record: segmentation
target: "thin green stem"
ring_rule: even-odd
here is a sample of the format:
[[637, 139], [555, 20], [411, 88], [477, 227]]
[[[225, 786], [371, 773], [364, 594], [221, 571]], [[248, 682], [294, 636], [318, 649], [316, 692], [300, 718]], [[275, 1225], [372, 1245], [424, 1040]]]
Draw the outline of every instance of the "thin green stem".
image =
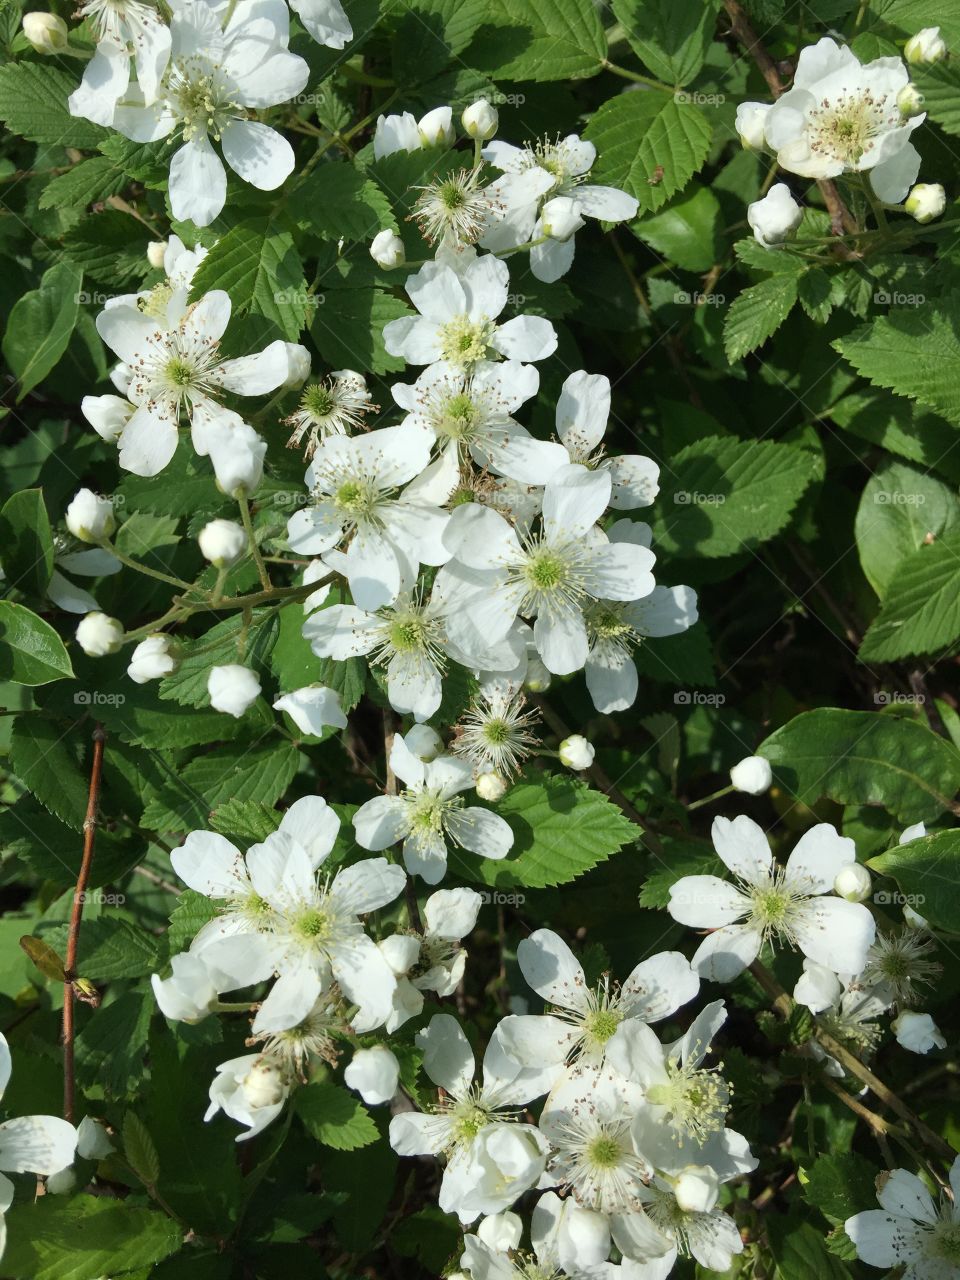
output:
[[698, 800], [694, 801], [687, 805], [688, 812], [701, 808], [712, 802], [729, 794], [734, 790], [732, 784], [724, 787], [709, 795]]
[[245, 495], [241, 495], [238, 499], [243, 526], [246, 532], [251, 554], [257, 569], [261, 584], [266, 592], [272, 591], [273, 587], [256, 538], [252, 522], [249, 500]]
[[180, 589], [189, 589], [191, 584], [179, 578], [154, 569], [132, 558], [121, 552], [107, 540], [103, 540], [98, 544], [126, 566], [153, 578], [164, 582]]
[[604, 59], [602, 65], [605, 69], [622, 78], [670, 93], [674, 93], [674, 87], [652, 78], [630, 70]]

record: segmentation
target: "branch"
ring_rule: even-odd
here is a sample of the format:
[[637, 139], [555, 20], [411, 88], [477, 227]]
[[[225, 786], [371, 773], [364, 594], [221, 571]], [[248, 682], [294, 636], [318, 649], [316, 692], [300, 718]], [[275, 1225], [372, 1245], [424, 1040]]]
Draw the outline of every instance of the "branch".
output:
[[74, 892], [67, 942], [64, 969], [64, 1000], [62, 1020], [62, 1029], [64, 1056], [64, 1118], [72, 1124], [74, 1117], [75, 1083], [74, 1060], [74, 983], [77, 976], [75, 969], [83, 907], [93, 859], [97, 822], [97, 815], [106, 735], [101, 724], [97, 723], [92, 734], [93, 749], [87, 807], [83, 827], [84, 840], [82, 858]]

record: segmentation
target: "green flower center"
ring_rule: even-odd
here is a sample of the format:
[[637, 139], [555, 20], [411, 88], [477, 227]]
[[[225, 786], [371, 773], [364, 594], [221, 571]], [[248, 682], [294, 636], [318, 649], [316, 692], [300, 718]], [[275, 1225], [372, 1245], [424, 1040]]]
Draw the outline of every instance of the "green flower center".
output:
[[302, 940], [310, 942], [318, 942], [329, 935], [332, 921], [326, 913], [316, 908], [310, 908], [301, 913], [295, 920], [293, 924], [293, 930]]
[[604, 1045], [611, 1039], [617, 1030], [622, 1020], [622, 1015], [615, 1010], [608, 1008], [600, 1008], [589, 1014], [584, 1023], [585, 1034], [594, 1044]]
[[194, 379], [194, 369], [191, 363], [176, 355], [168, 361], [165, 371], [167, 378], [175, 387], [182, 388], [190, 386]]
[[341, 484], [333, 495], [334, 504], [346, 516], [353, 519], [370, 516], [375, 508], [377, 495], [375, 488], [371, 483], [356, 479], [350, 479]]
[[421, 618], [413, 615], [396, 618], [389, 626], [389, 643], [393, 650], [399, 653], [410, 653], [424, 648], [426, 639], [426, 628]]
[[302, 399], [302, 408], [318, 419], [326, 418], [336, 408], [336, 402], [329, 388], [319, 384], [311, 384], [304, 392]]
[[493, 322], [486, 319], [474, 322], [464, 315], [455, 318], [441, 327], [440, 336], [441, 358], [455, 365], [470, 365], [485, 359], [496, 359], [498, 354], [491, 345], [495, 330]]
[[618, 1140], [612, 1136], [601, 1134], [591, 1139], [586, 1148], [586, 1156], [590, 1164], [596, 1168], [605, 1169], [615, 1168], [620, 1162], [622, 1155], [622, 1149]]
[[568, 568], [563, 558], [546, 547], [533, 553], [525, 566], [525, 576], [530, 587], [537, 592], [546, 593], [554, 591], [564, 584], [568, 576]]
[[934, 1256], [944, 1260], [956, 1266], [960, 1266], [960, 1223], [945, 1222], [938, 1225], [935, 1231], [934, 1242], [932, 1251]]

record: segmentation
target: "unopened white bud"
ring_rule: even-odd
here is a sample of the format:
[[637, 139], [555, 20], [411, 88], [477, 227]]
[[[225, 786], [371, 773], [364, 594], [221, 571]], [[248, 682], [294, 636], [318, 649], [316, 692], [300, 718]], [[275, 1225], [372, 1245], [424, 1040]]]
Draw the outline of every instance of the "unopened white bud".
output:
[[22, 21], [23, 34], [35, 51], [45, 55], [60, 54], [68, 45], [68, 29], [65, 22], [58, 16], [47, 12], [35, 11], [24, 15]]
[[730, 770], [730, 777], [733, 788], [742, 793], [758, 795], [768, 790], [772, 782], [772, 769], [765, 757], [751, 756], [743, 759]]
[[569, 197], [557, 196], [545, 203], [541, 213], [541, 227], [544, 234], [557, 241], [566, 241], [584, 225], [584, 220], [580, 214], [576, 201]]
[[523, 686], [529, 691], [535, 693], [542, 693], [548, 690], [552, 681], [552, 676], [539, 657], [534, 655], [529, 658]]
[[595, 749], [585, 736], [577, 734], [564, 738], [559, 747], [559, 757], [562, 763], [573, 770], [580, 771], [587, 769], [592, 765], [595, 755]]
[[309, 351], [302, 344], [286, 342], [285, 347], [288, 363], [288, 372], [283, 384], [283, 389], [291, 389], [301, 386], [311, 374], [312, 363]]
[[424, 762], [429, 762], [436, 758], [443, 750], [443, 741], [437, 731], [427, 724], [418, 723], [412, 726], [404, 735], [404, 743], [410, 751]]
[[906, 42], [904, 50], [904, 56], [907, 62], [914, 65], [934, 63], [944, 58], [947, 52], [947, 45], [940, 35], [940, 27], [923, 28]]
[[475, 140], [488, 141], [494, 137], [498, 129], [499, 117], [496, 108], [491, 105], [487, 99], [481, 98], [467, 107], [462, 114], [461, 118], [464, 129], [468, 136]]
[[115, 653], [122, 647], [124, 633], [123, 625], [116, 619], [101, 612], [90, 612], [83, 618], [77, 628], [76, 639], [84, 653], [92, 657], [100, 657]]
[[795, 201], [786, 184], [778, 183], [760, 200], [750, 203], [747, 210], [748, 223], [754, 231], [755, 239], [764, 247], [775, 248], [780, 246], [795, 233], [803, 217], [802, 207]]
[[493, 770], [480, 773], [476, 780], [475, 789], [480, 798], [491, 803], [500, 800], [508, 789], [508, 782], [502, 775]]
[[137, 645], [133, 652], [127, 671], [128, 676], [136, 683], [141, 684], [170, 675], [178, 666], [177, 648], [176, 643], [171, 636], [162, 633], [149, 636]]
[[261, 686], [256, 674], [250, 669], [238, 664], [227, 664], [222, 666], [215, 666], [209, 672], [207, 686], [211, 704], [215, 709], [239, 719], [260, 695]]
[[447, 106], [436, 108], [427, 113], [418, 121], [417, 128], [421, 143], [424, 147], [439, 146], [450, 146], [456, 141], [456, 135], [452, 122], [452, 107]]
[[929, 1014], [905, 1010], [890, 1024], [899, 1044], [913, 1053], [928, 1054], [933, 1048], [945, 1048], [947, 1041]]
[[708, 1213], [715, 1207], [719, 1192], [719, 1180], [715, 1171], [709, 1166], [690, 1165], [681, 1170], [674, 1184], [674, 1195], [680, 1209], [686, 1212], [699, 1213]]
[[841, 868], [835, 879], [834, 886], [834, 893], [850, 902], [865, 902], [872, 892], [872, 878], [868, 869], [860, 863], [851, 863]]
[[263, 1059], [255, 1063], [243, 1080], [241, 1086], [244, 1097], [251, 1109], [272, 1106], [283, 1101], [287, 1092], [287, 1085], [282, 1072], [278, 1066]]
[[150, 266], [156, 269], [160, 269], [164, 267], [165, 257], [167, 246], [167, 241], [163, 240], [159, 241], [153, 241], [148, 244], [146, 252], [147, 259]]
[[374, 237], [369, 249], [370, 255], [377, 264], [386, 269], [391, 269], [401, 266], [405, 261], [405, 250], [403, 242], [399, 235], [391, 229], [387, 228], [382, 230]]
[[944, 187], [940, 184], [930, 184], [920, 183], [913, 186], [905, 202], [904, 208], [918, 223], [927, 223], [941, 216], [946, 208], [946, 199]]
[[903, 118], [910, 118], [923, 112], [924, 97], [912, 82], [904, 86], [897, 95], [897, 105]]
[[116, 526], [112, 499], [98, 495], [86, 488], [82, 488], [76, 494], [66, 509], [65, 522], [69, 532], [82, 541], [94, 543], [100, 542], [110, 537]]
[[204, 557], [218, 568], [230, 567], [238, 561], [245, 551], [247, 544], [247, 536], [242, 526], [234, 521], [218, 518], [207, 523], [200, 532], [198, 539], [199, 548]]
[[748, 149], [760, 150], [766, 145], [765, 132], [766, 119], [772, 104], [745, 102], [739, 105], [736, 115], [735, 126], [742, 145]]

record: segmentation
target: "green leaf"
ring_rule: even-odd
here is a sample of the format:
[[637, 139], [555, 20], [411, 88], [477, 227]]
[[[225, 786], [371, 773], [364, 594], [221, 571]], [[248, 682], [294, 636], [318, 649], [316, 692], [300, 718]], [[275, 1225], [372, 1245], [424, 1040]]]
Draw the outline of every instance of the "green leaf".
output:
[[166, 940], [171, 955], [186, 949], [203, 925], [217, 916], [217, 909], [208, 897], [187, 888], [180, 896], [170, 916], [170, 922]]
[[954, 294], [947, 298], [918, 305], [893, 307], [888, 313], [834, 341], [832, 345], [860, 373], [875, 385], [895, 391], [935, 410], [954, 423], [960, 423], [960, 295]]
[[767, 1237], [776, 1263], [778, 1280], [810, 1280], [815, 1277], [819, 1280], [849, 1280], [850, 1273], [842, 1261], [827, 1250], [822, 1231], [809, 1222], [782, 1215], [770, 1215], [767, 1225]]
[[27, 955], [40, 974], [47, 980], [57, 982], [64, 982], [66, 977], [63, 960], [47, 941], [30, 935], [25, 935], [19, 939], [21, 948]]
[[123, 1151], [126, 1159], [137, 1175], [146, 1186], [151, 1187], [157, 1183], [160, 1174], [159, 1157], [151, 1135], [141, 1119], [132, 1111], [127, 1111], [124, 1116], [122, 1130]]
[[894, 877], [903, 895], [908, 895], [910, 904], [934, 927], [960, 934], [960, 831], [952, 830], [935, 833], [909, 841], [869, 860], [868, 865], [877, 872]]
[[76, 1046], [77, 1062], [87, 1080], [100, 1086], [110, 1098], [126, 1097], [143, 1078], [147, 1066], [145, 1052], [151, 1018], [157, 1008], [150, 989], [145, 992], [129, 990], [123, 992], [110, 1003], [105, 1003], [88, 1018], [77, 1039]]
[[655, 541], [659, 551], [708, 557], [729, 556], [757, 546], [777, 534], [789, 521], [791, 511], [814, 478], [818, 459], [812, 451], [769, 441], [744, 441], [715, 435], [676, 452], [658, 498]]
[[686, 270], [700, 272], [708, 270], [719, 258], [720, 250], [718, 239], [720, 212], [719, 201], [708, 187], [693, 184], [682, 196], [656, 214], [637, 222], [633, 228], [638, 237], [657, 251], [660, 255]]
[[9, 1237], [3, 1263], [4, 1274], [12, 1280], [93, 1280], [151, 1266], [181, 1249], [183, 1234], [181, 1226], [161, 1212], [135, 1206], [111, 1197], [79, 1195], [70, 1197], [47, 1195], [30, 1202], [16, 1204], [7, 1214]]
[[606, 54], [606, 41], [600, 19], [594, 7], [579, 0], [485, 0], [485, 19], [463, 57], [469, 65], [497, 80], [522, 80], [545, 81], [578, 79], [598, 74]]
[[0, 680], [11, 680], [24, 685], [37, 686], [73, 676], [73, 669], [66, 649], [58, 634], [51, 626], [25, 607], [6, 600], [0, 600]]
[[17, 718], [11, 735], [10, 756], [14, 772], [40, 803], [77, 832], [81, 829], [86, 809], [88, 784], [67, 744], [66, 735], [57, 723], [36, 715], [25, 715]]
[[929, 118], [934, 121], [949, 134], [960, 135], [960, 73], [954, 65], [944, 60], [938, 63], [911, 68], [911, 77], [923, 96], [924, 106]]
[[952, 481], [960, 484], [960, 461], [951, 456], [956, 442], [956, 428], [937, 415], [924, 409], [908, 400], [891, 396], [884, 392], [866, 389], [842, 397], [829, 411], [829, 417], [844, 430], [909, 460], [938, 471]]
[[282, 815], [274, 809], [258, 802], [241, 801], [234, 798], [226, 801], [212, 812], [209, 821], [212, 829], [233, 839], [256, 842], [262, 841], [279, 827]]
[[598, 148], [598, 159], [591, 173], [591, 180], [623, 188], [635, 196], [643, 210], [654, 211], [684, 187], [705, 161], [712, 136], [711, 124], [697, 107], [657, 90], [619, 94], [603, 104], [592, 117], [583, 136]]
[[33, 595], [43, 595], [49, 583], [54, 563], [53, 541], [49, 519], [40, 489], [26, 489], [13, 494], [0, 511], [0, 557], [7, 585]]
[[69, 73], [51, 66], [49, 60], [6, 65], [0, 68], [0, 119], [5, 120], [8, 130], [33, 142], [55, 144], [61, 147], [91, 148], [108, 135], [106, 130], [79, 117], [70, 116], [66, 98], [76, 87], [78, 78], [72, 67]]
[[805, 1198], [823, 1213], [833, 1225], [841, 1224], [849, 1217], [860, 1211], [872, 1208], [876, 1204], [875, 1167], [863, 1157], [855, 1153], [836, 1155], [823, 1153], [806, 1172], [803, 1181]]
[[514, 886], [538, 888], [569, 883], [638, 838], [640, 832], [604, 794], [567, 778], [549, 777], [540, 783], [520, 782], [513, 786], [495, 808], [509, 824], [514, 832], [514, 845], [506, 861], [485, 859], [478, 864], [474, 859], [451, 852], [451, 867], [463, 876], [500, 888]]
[[243, 746], [222, 748], [197, 757], [167, 782], [147, 804], [141, 822], [149, 830], [188, 830], [205, 825], [211, 811], [230, 799], [256, 802], [271, 807], [281, 798], [295, 775], [299, 764], [299, 753], [291, 743], [285, 742], [278, 745], [254, 748]]
[[192, 282], [191, 299], [195, 300], [211, 289], [224, 289], [229, 294], [237, 315], [256, 313], [273, 321], [288, 340], [295, 341], [306, 324], [310, 302], [302, 263], [290, 230], [268, 217], [238, 224], [216, 242], [196, 271]]
[[350, 1151], [369, 1145], [379, 1138], [379, 1132], [369, 1113], [359, 1100], [341, 1086], [332, 1082], [309, 1083], [295, 1094], [295, 1108], [311, 1135], [320, 1143], [337, 1150]]
[[332, 288], [320, 294], [310, 322], [310, 333], [323, 359], [332, 367], [368, 369], [380, 374], [402, 370], [405, 366], [404, 358], [388, 355], [383, 343], [382, 332], [385, 325], [392, 320], [412, 314], [406, 303], [393, 294], [379, 288]]
[[303, 230], [324, 239], [339, 240], [370, 241], [381, 229], [396, 226], [390, 201], [375, 183], [361, 174], [348, 162], [333, 162], [321, 164], [291, 190], [288, 205], [289, 213]]
[[3, 354], [19, 383], [18, 402], [56, 366], [66, 349], [77, 320], [81, 298], [82, 271], [68, 262], [60, 262], [44, 273], [38, 288], [22, 295], [15, 304], [9, 316], [2, 346]]
[[859, 653], [861, 661], [893, 661], [923, 653], [938, 653], [960, 641], [960, 533], [953, 527], [948, 535], [916, 550], [901, 560], [892, 573], [881, 610], [864, 637]]
[[798, 277], [779, 274], [771, 276], [743, 290], [731, 305], [724, 322], [724, 346], [728, 361], [733, 363], [754, 350], [772, 336], [788, 316], [797, 300], [798, 292]]
[[823, 795], [843, 804], [875, 804], [884, 806], [905, 824], [934, 820], [948, 807], [960, 786], [960, 751], [919, 722], [892, 715], [821, 707], [798, 716], [766, 738], [756, 752], [769, 760], [781, 785], [800, 802], [813, 806]]
[[150, 237], [144, 225], [129, 214], [112, 209], [104, 209], [83, 220], [63, 237], [62, 246], [64, 255], [85, 272], [108, 287], [116, 294], [119, 283], [143, 276], [147, 266], [145, 254]]
[[[76, 969], [83, 977], [98, 981], [138, 978], [154, 972], [157, 966], [159, 949], [156, 938], [144, 929], [125, 919], [100, 918], [85, 919], [80, 933]], [[68, 928], [65, 924], [44, 934], [44, 938], [65, 955]]]
[[904, 560], [923, 546], [928, 537], [939, 537], [960, 524], [960, 505], [949, 487], [932, 476], [899, 462], [888, 460], [879, 467], [865, 486], [856, 516], [855, 533], [861, 565], [868, 580], [881, 599], [885, 596], [895, 573]]
[[55, 209], [59, 207], [85, 207], [94, 202], [119, 193], [127, 183], [128, 179], [122, 169], [112, 160], [105, 156], [96, 156], [82, 161], [65, 172], [53, 178], [44, 188], [38, 200], [39, 207], [43, 209]]
[[637, 55], [655, 77], [672, 84], [683, 85], [692, 81], [701, 69], [713, 34], [719, 5], [718, 0], [613, 0], [612, 10], [624, 28], [630, 43]]
[[665, 909], [669, 903], [671, 885], [686, 875], [716, 874], [718, 870], [718, 859], [712, 851], [704, 852], [703, 845], [697, 842], [666, 838], [663, 843], [663, 858], [666, 865], [654, 871], [646, 877], [639, 898], [639, 906], [649, 909]]

